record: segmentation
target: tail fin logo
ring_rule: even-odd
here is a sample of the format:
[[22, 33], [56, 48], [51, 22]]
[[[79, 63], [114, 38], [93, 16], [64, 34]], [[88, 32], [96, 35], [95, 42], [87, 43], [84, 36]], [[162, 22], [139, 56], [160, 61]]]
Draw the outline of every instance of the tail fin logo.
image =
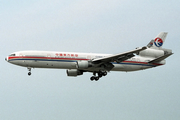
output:
[[161, 38], [157, 37], [154, 42], [154, 43], [157, 47], [161, 47], [163, 44], [163, 40]]

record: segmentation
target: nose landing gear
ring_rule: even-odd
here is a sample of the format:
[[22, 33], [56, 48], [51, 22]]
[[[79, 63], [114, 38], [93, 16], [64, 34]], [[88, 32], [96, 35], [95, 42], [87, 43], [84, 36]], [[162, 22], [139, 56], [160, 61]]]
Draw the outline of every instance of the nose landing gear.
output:
[[27, 68], [29, 72], [28, 73], [29, 77], [31, 74], [31, 68], [27, 67], [29, 68]]

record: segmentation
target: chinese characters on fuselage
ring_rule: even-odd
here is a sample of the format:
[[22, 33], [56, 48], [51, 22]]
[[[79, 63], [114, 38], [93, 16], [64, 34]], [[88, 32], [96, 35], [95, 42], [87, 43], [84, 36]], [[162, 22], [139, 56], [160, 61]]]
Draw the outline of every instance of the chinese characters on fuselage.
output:
[[66, 53], [57, 53], [56, 52], [55, 57], [78, 57], [78, 54], [74, 54]]

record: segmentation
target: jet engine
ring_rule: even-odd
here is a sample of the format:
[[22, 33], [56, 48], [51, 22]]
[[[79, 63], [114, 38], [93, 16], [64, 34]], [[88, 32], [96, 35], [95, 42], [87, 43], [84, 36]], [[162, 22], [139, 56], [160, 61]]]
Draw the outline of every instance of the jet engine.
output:
[[163, 50], [155, 49], [145, 49], [147, 50], [140, 51], [139, 54], [140, 56], [144, 56], [156, 58], [161, 56], [165, 55], [165, 52]]
[[82, 75], [84, 73], [82, 71], [75, 69], [69, 69], [65, 72], [67, 72], [67, 76], [74, 76], [75, 77], [79, 75]]
[[85, 69], [92, 66], [91, 62], [89, 61], [77, 61], [76, 66], [76, 68], [81, 69]]

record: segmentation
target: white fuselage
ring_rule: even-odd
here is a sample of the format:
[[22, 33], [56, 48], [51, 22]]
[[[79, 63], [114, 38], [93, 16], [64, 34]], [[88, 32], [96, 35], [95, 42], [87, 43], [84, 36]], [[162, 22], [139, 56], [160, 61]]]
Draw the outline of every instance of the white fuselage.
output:
[[[21, 52], [16, 52], [11, 54], [11, 55], [6, 58], [7, 61], [13, 64], [25, 67], [38, 68], [48, 68], [67, 69], [77, 69], [76, 65], [77, 63], [77, 61], [87, 61], [98, 58], [106, 57], [112, 54], [101, 54], [89, 53], [85, 53], [65, 52], [60, 52], [40, 51], [19, 51]], [[164, 60], [159, 63], [151, 63], [153, 64], [148, 63], [149, 61], [155, 59], [150, 57], [135, 56], [127, 60], [120, 63], [118, 63], [115, 61], [111, 63], [115, 66], [112, 69], [112, 71], [133, 71], [145, 69], [149, 68], [154, 67], [165, 64], [165, 60]], [[92, 69], [91, 67], [87, 69], [84, 70], [93, 71], [97, 71], [102, 68], [98, 68], [93, 67]]]

